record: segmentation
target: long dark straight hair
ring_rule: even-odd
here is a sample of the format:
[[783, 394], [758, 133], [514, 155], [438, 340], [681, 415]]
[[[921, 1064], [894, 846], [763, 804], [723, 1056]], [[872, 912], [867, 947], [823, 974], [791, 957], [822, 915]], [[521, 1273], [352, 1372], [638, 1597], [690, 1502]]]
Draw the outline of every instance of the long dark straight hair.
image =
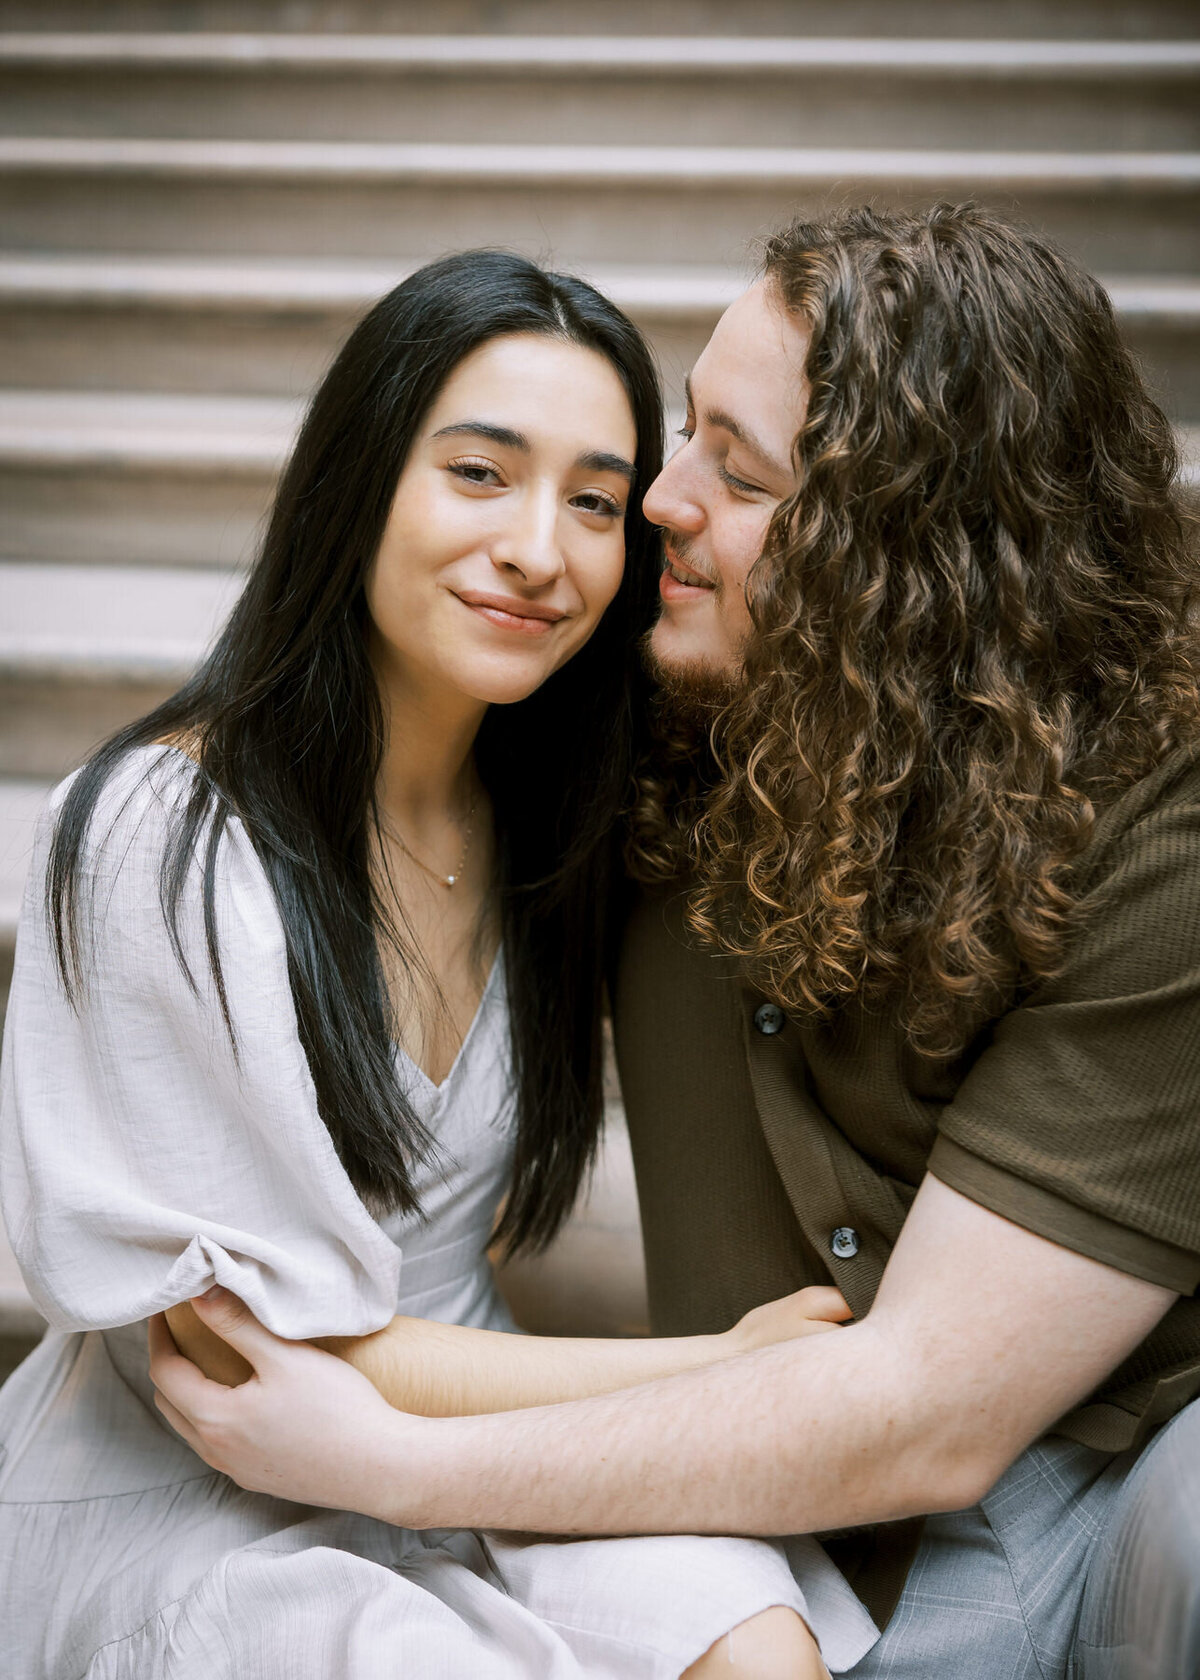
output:
[[[386, 296], [354, 330], [314, 397], [281, 481], [258, 558], [216, 647], [183, 689], [99, 748], [74, 781], [59, 814], [50, 857], [46, 897], [63, 984], [76, 1003], [86, 979], [79, 915], [87, 885], [85, 849], [100, 793], [128, 752], [168, 738], [186, 740], [198, 766], [194, 787], [172, 821], [162, 861], [160, 895], [174, 951], [186, 970], [178, 912], [190, 873], [201, 869], [206, 951], [234, 1045], [218, 949], [215, 889], [219, 846], [231, 816], [243, 823], [271, 885], [285, 931], [292, 996], [322, 1118], [358, 1194], [375, 1210], [418, 1211], [412, 1168], [432, 1146], [398, 1080], [378, 939], [393, 926], [370, 869], [386, 723], [368, 654], [364, 581], [378, 548], [401, 471], [427, 411], [453, 369], [478, 346], [507, 334], [543, 334], [595, 350], [611, 362], [629, 398], [637, 430], [637, 488], [644, 489], [660, 468], [662, 403], [651, 354], [634, 324], [590, 286], [501, 251], [475, 251], [430, 263]], [[592, 1154], [602, 1113], [600, 1013], [606, 923], [618, 879], [617, 822], [628, 789], [643, 695], [636, 644], [652, 618], [657, 571], [654, 538], [634, 497], [626, 519], [626, 568], [619, 592], [587, 645], [525, 701], [488, 709], [475, 746], [478, 771], [494, 808], [501, 932], [508, 985], [519, 1120], [513, 1178], [500, 1233], [510, 1248], [547, 1242], [570, 1209]]]

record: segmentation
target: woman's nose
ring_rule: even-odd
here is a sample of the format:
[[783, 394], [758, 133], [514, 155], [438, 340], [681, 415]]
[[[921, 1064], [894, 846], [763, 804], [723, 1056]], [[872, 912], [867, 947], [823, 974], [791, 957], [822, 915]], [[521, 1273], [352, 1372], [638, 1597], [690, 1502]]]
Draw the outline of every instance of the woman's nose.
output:
[[521, 499], [511, 526], [492, 544], [493, 563], [516, 570], [530, 587], [543, 586], [564, 573], [565, 562], [559, 538], [557, 496], [531, 494]]

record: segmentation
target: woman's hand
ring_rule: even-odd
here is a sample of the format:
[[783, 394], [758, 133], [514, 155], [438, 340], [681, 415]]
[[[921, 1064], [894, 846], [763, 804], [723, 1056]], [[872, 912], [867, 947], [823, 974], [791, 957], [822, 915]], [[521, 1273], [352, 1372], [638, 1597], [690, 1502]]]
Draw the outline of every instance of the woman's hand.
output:
[[343, 1361], [306, 1343], [286, 1341], [266, 1330], [237, 1298], [217, 1287], [192, 1303], [199, 1320], [240, 1354], [253, 1370], [249, 1379], [234, 1389], [210, 1380], [177, 1349], [164, 1314], [150, 1320], [150, 1374], [157, 1390], [156, 1405], [170, 1424], [206, 1462], [248, 1489], [301, 1503], [357, 1511], [395, 1521], [400, 1489], [394, 1487], [397, 1437], [408, 1431], [418, 1434], [425, 1422], [391, 1409], [368, 1380]]
[[744, 1315], [727, 1334], [732, 1354], [743, 1353], [797, 1337], [834, 1330], [853, 1316], [840, 1291], [831, 1286], [810, 1286], [792, 1294], [754, 1309]]
[[[412, 1527], [423, 1526], [419, 1483], [430, 1462], [436, 1418], [414, 1416], [387, 1402], [411, 1391], [412, 1382], [376, 1385], [346, 1360], [304, 1342], [285, 1341], [266, 1330], [240, 1301], [220, 1288], [192, 1302], [197, 1328], [220, 1338], [225, 1357], [244, 1360], [250, 1376], [232, 1389], [210, 1379], [180, 1351], [162, 1314], [150, 1322], [151, 1372], [161, 1413], [204, 1460], [248, 1489], [303, 1503], [358, 1511]], [[547, 1404], [631, 1386], [804, 1335], [832, 1330], [851, 1315], [842, 1295], [831, 1287], [811, 1287], [750, 1311], [725, 1335], [664, 1341], [598, 1342], [519, 1337], [405, 1320], [358, 1342], [378, 1361], [380, 1347], [405, 1363], [445, 1377], [443, 1385], [472, 1391], [454, 1403], [426, 1404], [428, 1412], [481, 1412]]]

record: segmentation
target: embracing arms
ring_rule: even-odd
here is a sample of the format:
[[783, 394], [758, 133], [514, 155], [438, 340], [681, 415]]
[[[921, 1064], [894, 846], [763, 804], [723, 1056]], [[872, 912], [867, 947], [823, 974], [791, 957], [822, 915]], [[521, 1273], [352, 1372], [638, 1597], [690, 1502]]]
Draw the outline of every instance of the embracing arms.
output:
[[[850, 1314], [839, 1292], [832, 1288], [810, 1288], [751, 1312], [725, 1334], [658, 1339], [616, 1339], [522, 1336], [401, 1316], [370, 1336], [317, 1338], [314, 1345], [338, 1356], [366, 1376], [392, 1407], [432, 1417], [460, 1416], [546, 1405], [626, 1388], [701, 1367], [786, 1339], [829, 1330]], [[166, 1318], [177, 1346], [209, 1377], [229, 1387], [242, 1383], [252, 1374], [251, 1365], [202, 1321], [190, 1302], [168, 1310]]]
[[234, 1391], [213, 1385], [176, 1352], [161, 1324], [155, 1328], [152, 1370], [165, 1414], [206, 1459], [250, 1487], [306, 1502], [357, 1509], [406, 1526], [480, 1526], [554, 1532], [807, 1532], [971, 1504], [1028, 1443], [1093, 1389], [1148, 1333], [1175, 1298], [1170, 1292], [1037, 1237], [927, 1177], [904, 1227], [872, 1310], [863, 1322], [834, 1334], [792, 1340], [612, 1394], [493, 1416], [422, 1419], [389, 1409], [360, 1375], [311, 1348], [273, 1338], [228, 1299], [200, 1311], [254, 1362], [256, 1378]]

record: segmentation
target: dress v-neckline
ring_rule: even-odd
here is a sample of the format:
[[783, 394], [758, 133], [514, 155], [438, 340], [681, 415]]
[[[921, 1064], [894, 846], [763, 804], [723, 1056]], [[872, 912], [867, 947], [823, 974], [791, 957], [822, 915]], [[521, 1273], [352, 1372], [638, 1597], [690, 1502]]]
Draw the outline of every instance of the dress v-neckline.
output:
[[461, 1041], [450, 1067], [441, 1082], [437, 1084], [401, 1043], [397, 1042], [395, 1046], [396, 1053], [433, 1095], [440, 1098], [450, 1086], [472, 1043], [500, 971], [503, 948], [502, 943], [497, 949], [475, 1012]]

